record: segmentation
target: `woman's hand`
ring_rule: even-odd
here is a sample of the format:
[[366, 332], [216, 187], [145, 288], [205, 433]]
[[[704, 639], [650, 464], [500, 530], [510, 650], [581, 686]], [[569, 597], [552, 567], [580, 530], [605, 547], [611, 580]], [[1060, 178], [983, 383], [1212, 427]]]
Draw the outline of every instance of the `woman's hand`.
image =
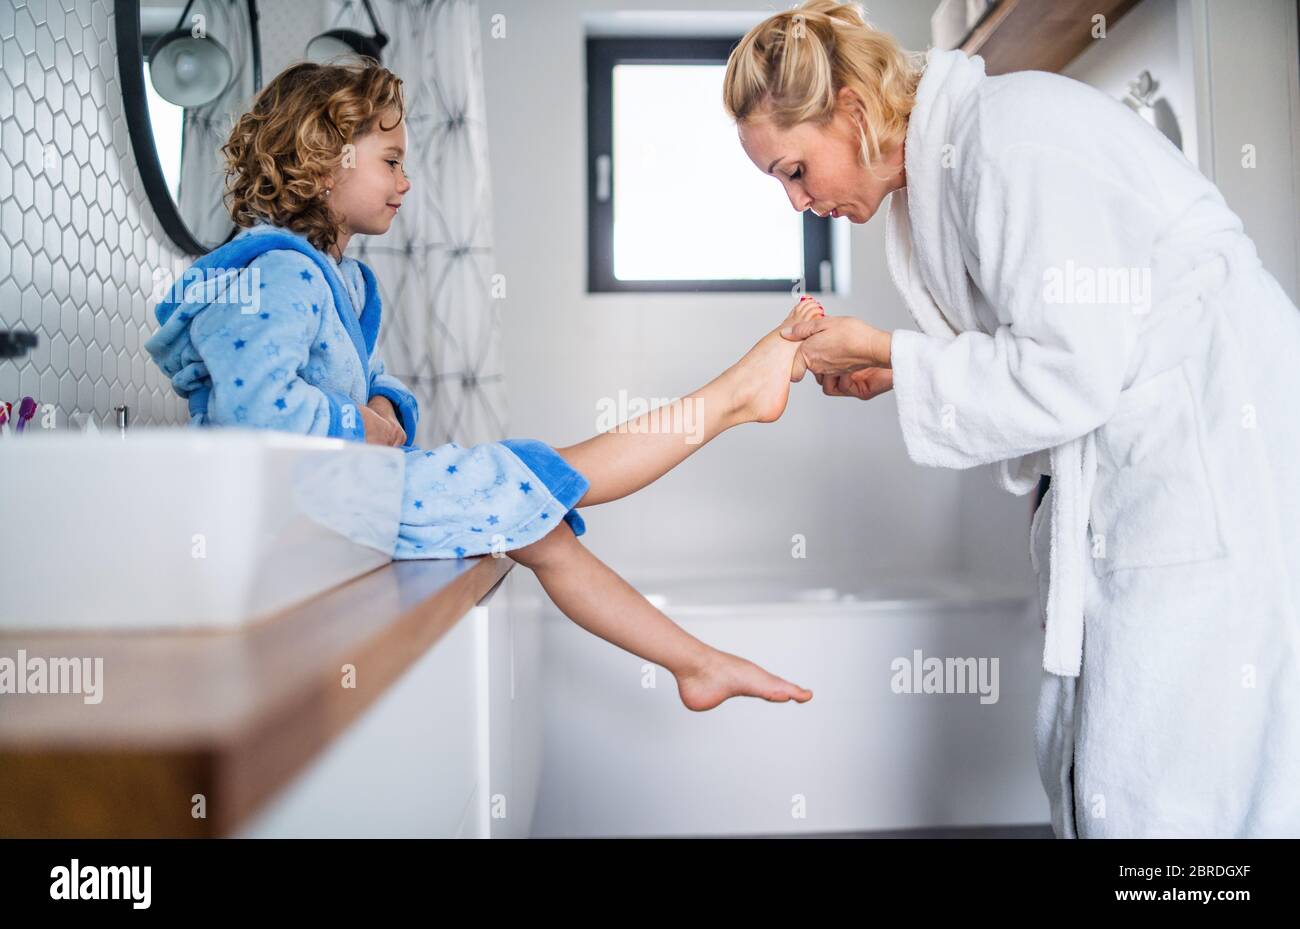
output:
[[802, 342], [792, 380], [801, 380], [804, 370], [811, 370], [826, 387], [822, 377], [830, 375], [845, 375], [867, 368], [888, 369], [890, 365], [891, 333], [876, 328], [854, 317], [825, 317], [796, 324], [781, 331], [782, 336], [790, 340]]
[[893, 385], [892, 368], [867, 367], [847, 374], [833, 375], [816, 375], [816, 379], [822, 386], [824, 394], [828, 396], [849, 396], [864, 400], [869, 400], [892, 389]]
[[407, 438], [396, 411], [391, 402], [385, 397], [376, 394], [361, 410], [366, 443], [398, 447], [403, 446]]

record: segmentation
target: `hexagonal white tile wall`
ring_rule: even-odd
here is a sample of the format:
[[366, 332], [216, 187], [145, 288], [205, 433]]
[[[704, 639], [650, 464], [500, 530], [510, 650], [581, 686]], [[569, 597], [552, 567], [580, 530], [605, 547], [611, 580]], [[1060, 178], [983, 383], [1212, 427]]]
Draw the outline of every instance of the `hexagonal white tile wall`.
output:
[[141, 346], [153, 331], [152, 294], [155, 267], [182, 268], [188, 263], [163, 232], [144, 193], [129, 143], [118, 78], [113, 0], [0, 0], [0, 285], [0, 328], [30, 327], [39, 337], [38, 349], [18, 362], [0, 359], [0, 399], [16, 404], [25, 395], [57, 407], [56, 423], [63, 427], [69, 414], [93, 415], [101, 425], [113, 422], [112, 407], [127, 405], [133, 424], [184, 423], [188, 418], [185, 404], [162, 378], [146, 379]]

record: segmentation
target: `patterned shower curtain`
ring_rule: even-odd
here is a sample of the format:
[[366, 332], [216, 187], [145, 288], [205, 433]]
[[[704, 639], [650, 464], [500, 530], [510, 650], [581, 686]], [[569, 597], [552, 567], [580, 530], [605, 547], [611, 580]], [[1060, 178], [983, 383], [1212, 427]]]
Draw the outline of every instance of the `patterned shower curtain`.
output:
[[[381, 27], [390, 38], [382, 62], [404, 81], [408, 145], [405, 168], [413, 184], [389, 232], [381, 237], [358, 236], [347, 252], [372, 267], [380, 284], [384, 313], [383, 329], [377, 350], [389, 372], [405, 381], [420, 401], [421, 417], [416, 442], [427, 447], [453, 441], [466, 445], [503, 438], [506, 429], [505, 396], [500, 353], [500, 300], [493, 299], [492, 208], [487, 151], [478, 0], [371, 0]], [[370, 24], [360, 0], [330, 0], [327, 28], [353, 28], [370, 35]]]

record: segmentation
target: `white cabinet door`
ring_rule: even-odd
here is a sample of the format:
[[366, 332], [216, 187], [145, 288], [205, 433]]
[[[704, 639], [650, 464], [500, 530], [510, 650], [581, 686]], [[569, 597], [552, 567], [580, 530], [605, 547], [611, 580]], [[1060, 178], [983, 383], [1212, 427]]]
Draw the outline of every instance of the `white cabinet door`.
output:
[[358, 719], [236, 834], [243, 837], [450, 837], [482, 834], [483, 819], [476, 804], [479, 769], [478, 743], [479, 707], [476, 629], [472, 614], [459, 621]]
[[486, 708], [486, 757], [481, 759], [486, 778], [480, 785], [483, 789], [486, 831], [492, 838], [524, 838], [529, 835], [538, 786], [540, 754], [540, 700], [537, 690], [540, 657], [537, 618], [526, 613], [518, 596], [519, 571], [512, 571], [488, 600], [480, 616], [480, 661], [486, 657], [480, 682], [487, 682], [483, 698]]
[[512, 610], [513, 572], [457, 623], [368, 710], [236, 834], [247, 837], [526, 837], [530, 830], [540, 771], [540, 636], [537, 616]]

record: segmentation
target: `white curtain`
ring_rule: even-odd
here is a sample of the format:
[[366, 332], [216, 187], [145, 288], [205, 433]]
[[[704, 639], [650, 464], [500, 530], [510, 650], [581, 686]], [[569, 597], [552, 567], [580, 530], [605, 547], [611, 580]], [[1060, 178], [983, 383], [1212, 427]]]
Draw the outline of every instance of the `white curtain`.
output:
[[[503, 438], [506, 427], [505, 395], [500, 354], [500, 300], [492, 300], [493, 246], [478, 6], [477, 0], [371, 0], [381, 27], [391, 37], [382, 62], [403, 80], [408, 140], [405, 168], [413, 183], [389, 232], [381, 237], [356, 236], [348, 253], [370, 265], [380, 284], [385, 316], [378, 351], [389, 372], [405, 381], [420, 401], [421, 419], [416, 441], [425, 447], [455, 441], [465, 445]], [[331, 0], [327, 28], [352, 28], [371, 35], [371, 25], [360, 0]]]
[[205, 16], [207, 35], [222, 45], [231, 57], [234, 69], [231, 83], [219, 97], [205, 106], [184, 110], [181, 163], [177, 204], [186, 224], [200, 244], [213, 248], [224, 242], [233, 228], [229, 212], [222, 200], [224, 189], [224, 160], [219, 150], [228, 137], [235, 119], [250, 106], [254, 94], [250, 31], [246, 0], [197, 0], [183, 28], [193, 28], [192, 18], [196, 13]]

